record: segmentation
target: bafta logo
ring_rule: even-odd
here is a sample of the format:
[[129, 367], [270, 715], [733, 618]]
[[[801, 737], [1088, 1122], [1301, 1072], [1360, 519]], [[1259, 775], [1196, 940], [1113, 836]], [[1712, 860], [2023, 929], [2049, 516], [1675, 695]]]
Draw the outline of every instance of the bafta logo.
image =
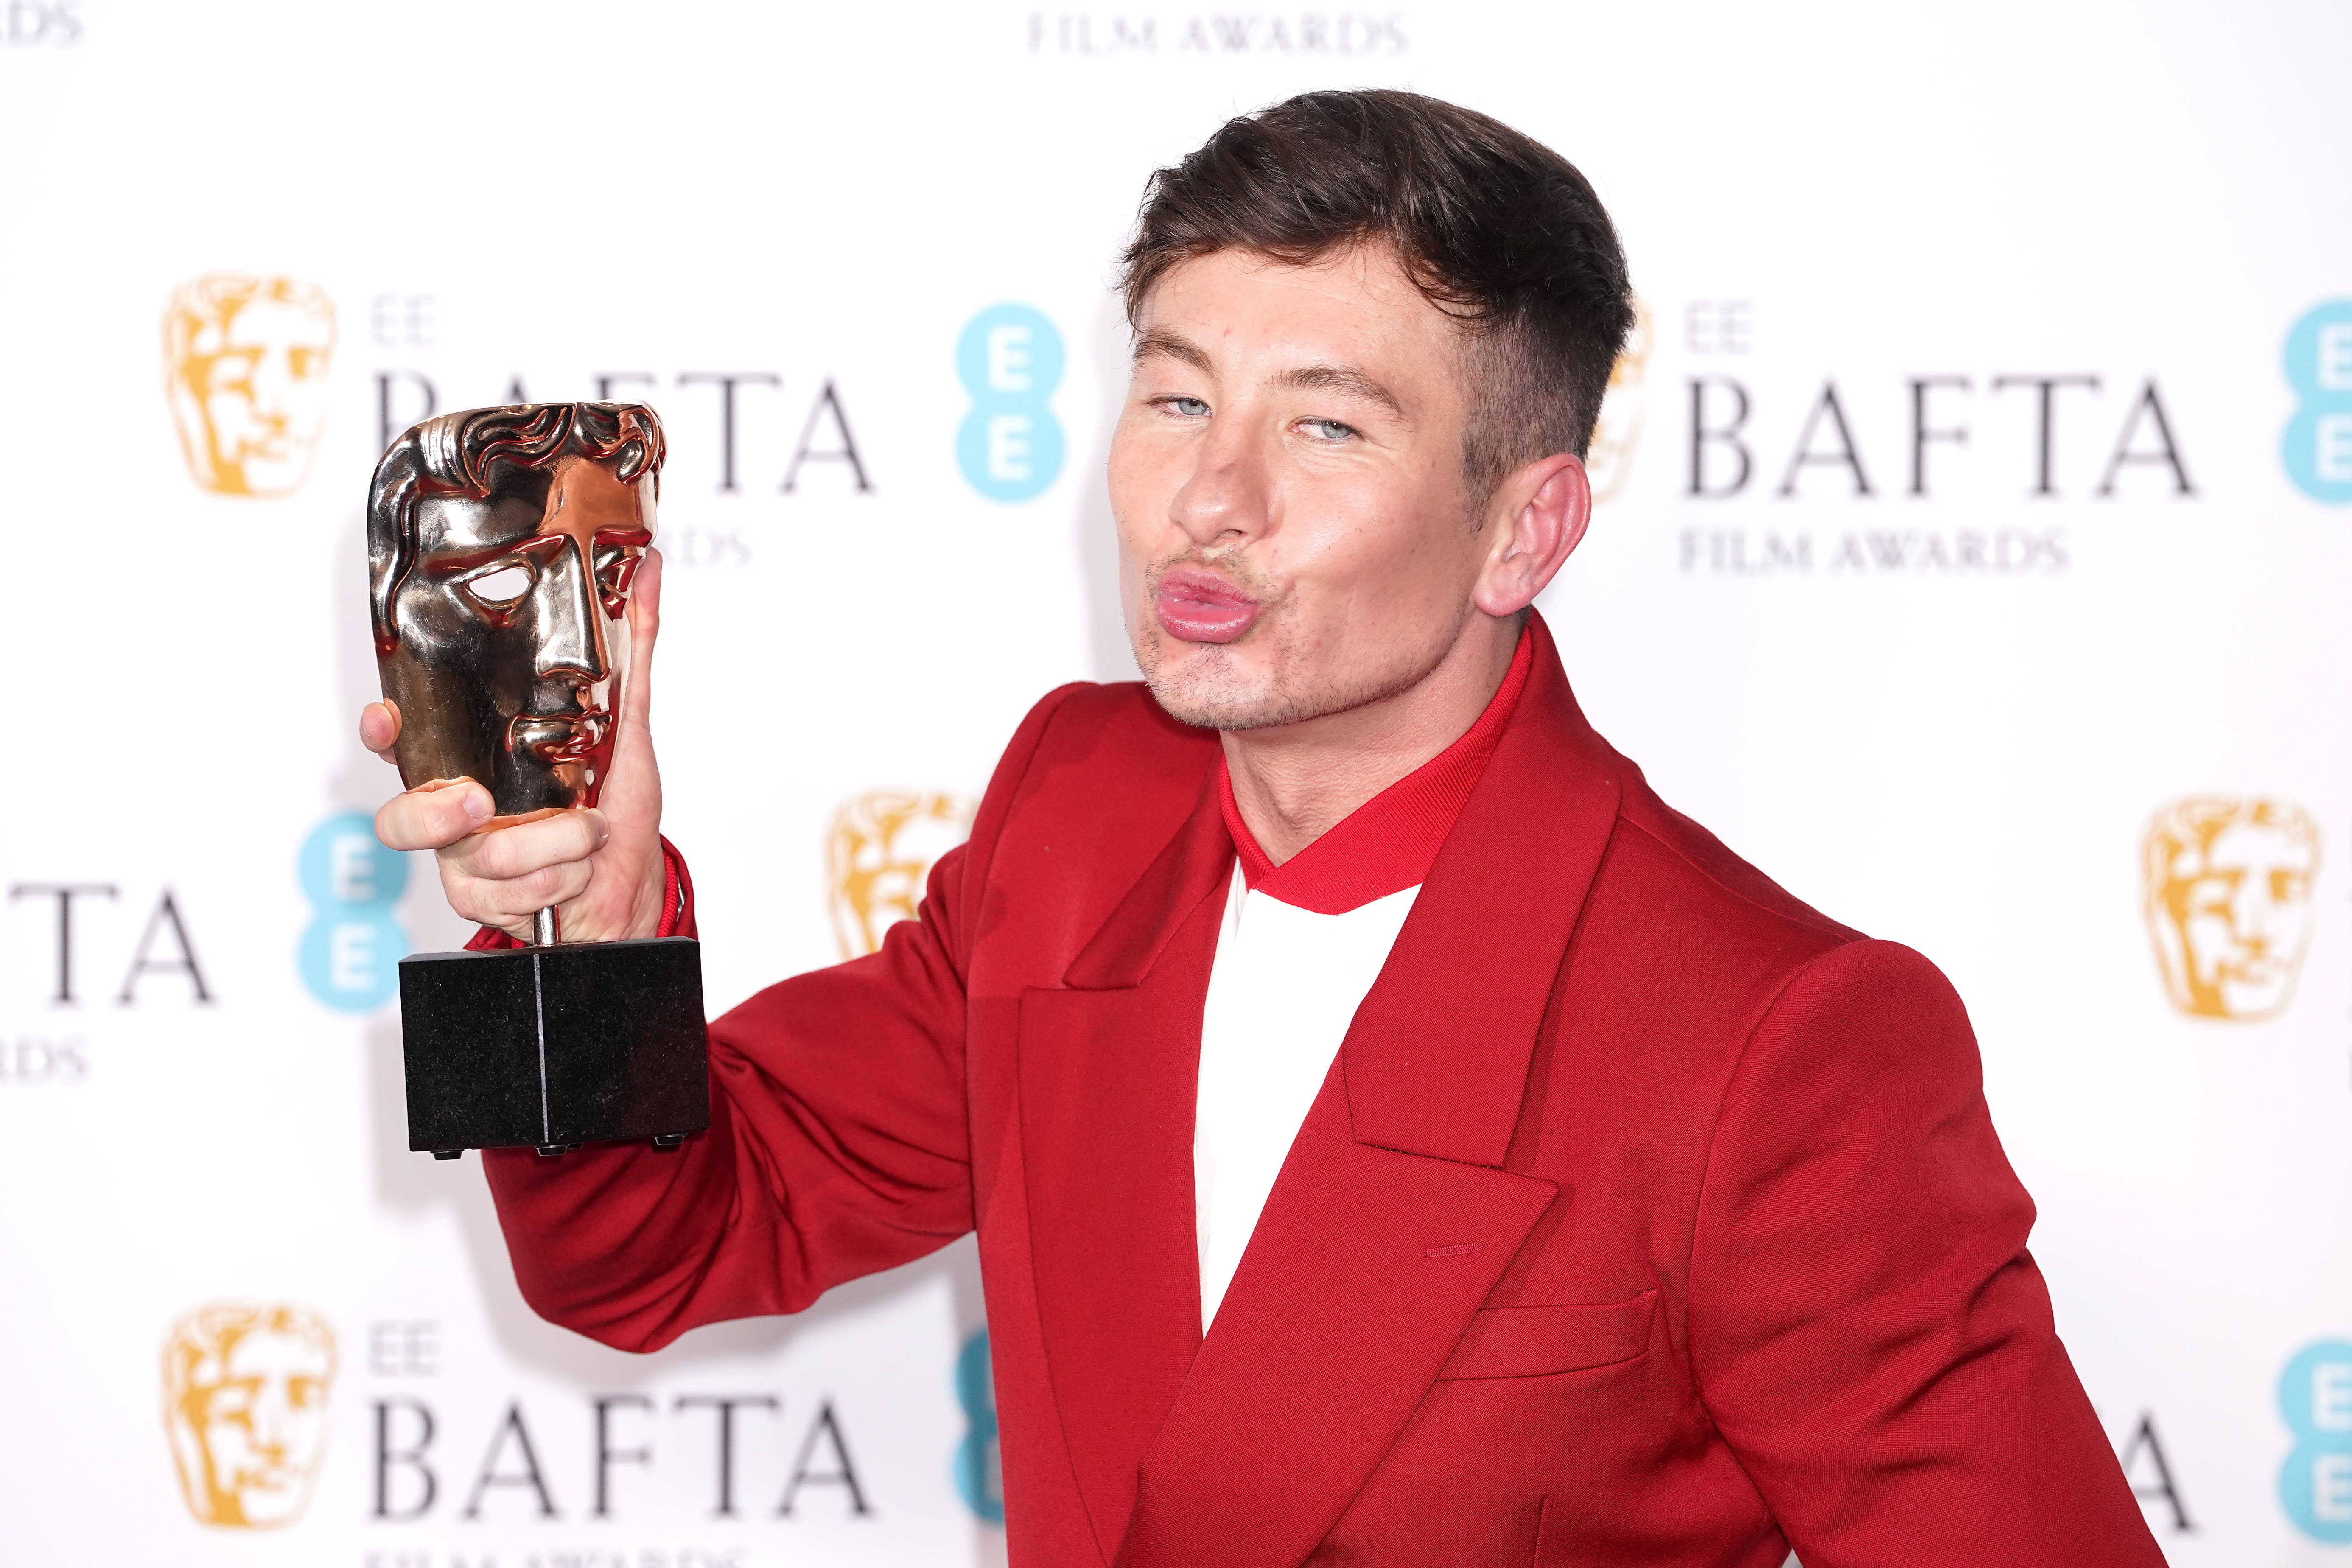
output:
[[973, 802], [950, 794], [884, 791], [856, 797], [836, 811], [827, 837], [827, 866], [832, 921], [845, 959], [877, 952], [889, 924], [916, 916], [929, 869], [939, 858], [968, 837], [975, 809]]
[[1625, 485], [1643, 426], [1646, 400], [1646, 368], [1654, 341], [1652, 317], [1644, 305], [1635, 300], [1635, 321], [1612, 374], [1585, 459], [1595, 503], [1612, 500]]
[[335, 311], [327, 295], [316, 286], [290, 278], [213, 273], [187, 281], [173, 292], [163, 320], [166, 385], [183, 451], [195, 482], [216, 493], [263, 497], [288, 494], [306, 478], [326, 413], [329, 371], [336, 342]]
[[2282, 800], [2201, 795], [2174, 802], [2158, 812], [2147, 832], [2144, 855], [2144, 907], [2169, 998], [2187, 1016], [2217, 1019], [2258, 1020], [2277, 1016], [2290, 1002], [2310, 935], [2313, 884], [2319, 857], [2318, 826], [2301, 807]]
[[234, 1528], [272, 1528], [293, 1522], [307, 1505], [326, 1446], [330, 1394], [337, 1366], [334, 1336], [323, 1318], [300, 1307], [214, 1303], [189, 1311], [173, 1325], [163, 1352], [163, 1414], [182, 1490], [190, 1512], [202, 1523]]

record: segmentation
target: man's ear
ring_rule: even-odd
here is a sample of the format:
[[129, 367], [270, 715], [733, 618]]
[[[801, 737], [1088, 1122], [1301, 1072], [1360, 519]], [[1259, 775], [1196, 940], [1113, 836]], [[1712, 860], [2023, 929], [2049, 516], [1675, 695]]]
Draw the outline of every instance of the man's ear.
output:
[[1498, 618], [1524, 610], [1546, 587], [1583, 537], [1590, 521], [1592, 501], [1589, 479], [1582, 460], [1562, 452], [1528, 465], [1508, 476], [1497, 489], [1488, 511], [1493, 538], [1472, 597], [1478, 609]]

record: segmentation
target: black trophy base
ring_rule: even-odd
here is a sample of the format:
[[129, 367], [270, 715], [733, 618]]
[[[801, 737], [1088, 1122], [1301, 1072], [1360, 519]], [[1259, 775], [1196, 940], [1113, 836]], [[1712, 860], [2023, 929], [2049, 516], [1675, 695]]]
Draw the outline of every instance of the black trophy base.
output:
[[412, 955], [399, 964], [410, 1148], [454, 1160], [467, 1148], [529, 1146], [552, 1156], [587, 1142], [647, 1138], [665, 1149], [709, 1125], [708, 1058], [698, 942], [685, 938], [656, 939]]

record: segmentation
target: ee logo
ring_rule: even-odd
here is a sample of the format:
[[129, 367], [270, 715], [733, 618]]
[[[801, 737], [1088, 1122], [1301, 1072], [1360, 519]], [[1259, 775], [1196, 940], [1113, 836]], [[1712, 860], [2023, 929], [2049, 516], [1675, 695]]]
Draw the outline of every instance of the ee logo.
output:
[[1005, 303], [984, 310], [966, 325], [957, 343], [956, 360], [959, 377], [973, 403], [959, 427], [956, 441], [957, 462], [967, 481], [982, 496], [1000, 502], [1023, 502], [1041, 493], [1057, 476], [1066, 454], [1063, 430], [1048, 402], [1063, 376], [1065, 358], [1061, 336], [1046, 316], [1026, 305]]
[[408, 952], [405, 933], [391, 914], [409, 872], [405, 857], [383, 847], [375, 837], [371, 816], [356, 811], [331, 816], [316, 827], [303, 843], [299, 860], [300, 886], [316, 912], [302, 936], [299, 951], [299, 968], [306, 985], [320, 1001], [342, 1011], [365, 1012], [390, 998], [397, 989], [397, 964]]
[[2327, 1341], [2309, 1346], [2290, 1362], [2281, 1378], [2278, 1394], [2281, 1414], [2297, 1441], [2280, 1472], [2280, 1500], [2290, 1519], [2307, 1536], [2328, 1544], [2352, 1543], [2352, 1342]]
[[1002, 1524], [1004, 1519], [998, 1421], [994, 1404], [988, 1333], [984, 1327], [967, 1339], [955, 1363], [955, 1384], [958, 1402], [965, 1415], [969, 1429], [954, 1453], [954, 1479], [960, 1496], [977, 1517], [989, 1523]]
[[2306, 494], [2320, 501], [2336, 504], [2352, 502], [2352, 300], [2332, 300], [2317, 306], [2300, 318], [2288, 333], [2284, 357], [2285, 374], [2299, 400], [2298, 409], [2286, 426], [2282, 445], [2283, 460], [2291, 480]]

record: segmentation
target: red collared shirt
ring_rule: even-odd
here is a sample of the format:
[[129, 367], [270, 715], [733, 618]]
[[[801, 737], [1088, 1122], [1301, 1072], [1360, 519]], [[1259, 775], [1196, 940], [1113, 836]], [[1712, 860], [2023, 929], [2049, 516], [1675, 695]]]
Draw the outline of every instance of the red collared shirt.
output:
[[1224, 818], [1250, 889], [1318, 914], [1337, 914], [1422, 883], [1489, 760], [1528, 679], [1532, 658], [1530, 635], [1523, 628], [1504, 680], [1472, 727], [1430, 762], [1385, 789], [1277, 868], [1264, 852], [1240, 813], [1226, 764], [1220, 759], [1219, 784]]

